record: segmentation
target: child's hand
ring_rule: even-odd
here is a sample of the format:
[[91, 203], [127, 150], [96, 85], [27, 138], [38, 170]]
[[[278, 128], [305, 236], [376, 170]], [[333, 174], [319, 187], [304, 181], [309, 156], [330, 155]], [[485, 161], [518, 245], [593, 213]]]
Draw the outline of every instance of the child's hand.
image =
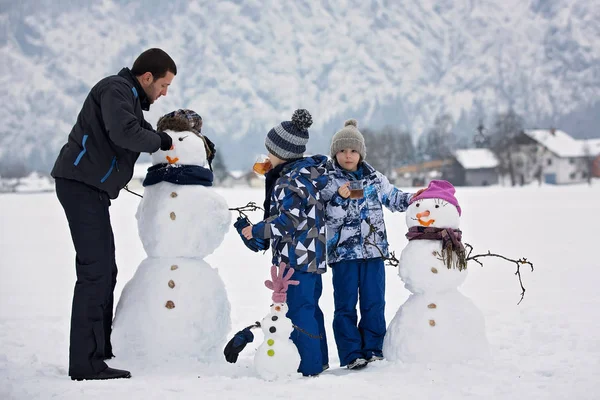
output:
[[347, 198], [350, 196], [350, 190], [349, 188], [350, 182], [347, 182], [338, 189], [338, 194], [342, 197], [346, 199]]
[[252, 226], [248, 226], [242, 229], [242, 234], [245, 238], [249, 240], [252, 239], [253, 235], [252, 234]]
[[414, 197], [416, 197], [426, 190], [426, 188], [422, 188], [420, 189], [416, 192], [415, 193], [413, 196]]

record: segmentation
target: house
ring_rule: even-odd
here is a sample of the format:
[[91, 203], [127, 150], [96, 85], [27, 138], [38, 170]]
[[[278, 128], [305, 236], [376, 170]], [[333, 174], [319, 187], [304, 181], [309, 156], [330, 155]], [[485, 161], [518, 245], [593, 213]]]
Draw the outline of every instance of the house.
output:
[[441, 179], [445, 167], [451, 164], [453, 160], [433, 160], [425, 162], [403, 166], [395, 169], [393, 174], [394, 178], [393, 181], [396, 186], [403, 187], [421, 187], [431, 180], [436, 179]]
[[449, 181], [456, 186], [484, 186], [498, 184], [499, 178], [499, 162], [497, 158], [491, 150], [484, 148], [476, 148], [472, 149], [462, 149], [454, 151], [452, 161], [452, 163], [445, 168], [442, 178]]
[[[528, 168], [532, 173], [539, 176], [546, 184], [565, 184], [583, 182], [587, 180], [590, 173], [589, 162], [590, 157], [595, 158], [597, 162], [595, 165], [599, 164], [600, 146], [600, 139], [586, 140], [579, 140], [575, 139], [562, 130], [552, 129], [536, 129], [534, 130], [525, 130], [518, 139], [519, 151], [518, 156], [527, 159], [534, 159], [535, 168]], [[529, 181], [529, 175], [524, 181]]]

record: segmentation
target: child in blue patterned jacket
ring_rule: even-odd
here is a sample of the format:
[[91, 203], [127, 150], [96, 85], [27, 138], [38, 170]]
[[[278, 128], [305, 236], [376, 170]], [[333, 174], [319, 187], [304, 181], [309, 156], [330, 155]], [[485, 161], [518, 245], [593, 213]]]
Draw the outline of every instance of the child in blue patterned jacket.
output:
[[328, 353], [323, 314], [318, 304], [322, 291], [322, 275], [326, 270], [326, 248], [324, 207], [320, 195], [328, 180], [326, 167], [327, 157], [322, 154], [304, 158], [305, 146], [309, 137], [308, 128], [312, 123], [312, 119], [307, 110], [296, 110], [291, 120], [282, 122], [269, 131], [265, 143], [273, 167], [266, 175], [265, 220], [243, 229], [241, 233], [248, 240], [257, 239], [270, 240], [273, 257], [272, 264], [279, 265], [281, 261], [294, 270], [293, 279], [301, 282], [296, 286], [290, 286], [287, 291], [288, 318], [292, 321], [294, 328], [291, 338], [297, 347], [301, 358], [299, 372], [306, 376], [318, 375], [328, 367]]
[[[326, 203], [327, 250], [328, 262], [332, 270], [335, 306], [333, 328], [341, 366], [345, 365], [350, 369], [364, 368], [368, 362], [383, 359], [382, 347], [386, 329], [384, 312], [385, 300], [385, 282], [384, 257], [388, 257], [388, 246], [382, 204], [394, 212], [406, 211], [412, 195], [401, 191], [390, 184], [387, 178], [364, 161], [366, 154], [364, 139], [357, 127], [357, 121], [351, 118], [333, 137], [331, 145], [331, 159], [328, 163], [329, 181], [321, 196]], [[356, 306], [360, 295], [361, 321], [357, 324]], [[351, 193], [349, 186], [351, 182], [359, 187]]]

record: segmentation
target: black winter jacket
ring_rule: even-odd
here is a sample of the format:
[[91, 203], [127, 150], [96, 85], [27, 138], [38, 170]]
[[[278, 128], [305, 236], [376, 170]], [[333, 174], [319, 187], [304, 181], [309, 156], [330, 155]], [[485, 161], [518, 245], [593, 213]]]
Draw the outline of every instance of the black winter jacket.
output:
[[112, 199], [117, 198], [119, 192], [130, 180], [133, 175], [134, 165], [141, 151], [151, 153], [160, 149], [161, 139], [149, 123], [145, 121], [142, 110], [149, 110], [149, 99], [136, 78], [128, 68], [124, 68], [116, 75], [107, 77], [98, 82], [91, 90], [86, 99], [66, 143], [60, 151], [51, 174], [55, 178], [64, 178], [79, 181], [105, 192]]

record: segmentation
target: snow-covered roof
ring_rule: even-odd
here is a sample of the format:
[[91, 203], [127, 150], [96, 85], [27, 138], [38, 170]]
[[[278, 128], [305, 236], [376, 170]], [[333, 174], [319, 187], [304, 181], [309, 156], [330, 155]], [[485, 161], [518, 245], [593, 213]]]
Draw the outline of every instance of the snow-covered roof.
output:
[[584, 149], [584, 154], [585, 152], [585, 146], [589, 147], [589, 154], [594, 155], [600, 155], [600, 138], [599, 138], [594, 139], [581, 140], [584, 144], [583, 143]]
[[458, 162], [466, 169], [475, 169], [494, 168], [499, 165], [498, 159], [491, 150], [484, 148], [477, 149], [460, 149], [455, 151], [454, 155]]
[[575, 139], [563, 131], [557, 129], [552, 132], [551, 130], [539, 129], [534, 130], [525, 130], [525, 134], [545, 147], [551, 152], [560, 157], [581, 157], [584, 155], [583, 146], [583, 141]]

